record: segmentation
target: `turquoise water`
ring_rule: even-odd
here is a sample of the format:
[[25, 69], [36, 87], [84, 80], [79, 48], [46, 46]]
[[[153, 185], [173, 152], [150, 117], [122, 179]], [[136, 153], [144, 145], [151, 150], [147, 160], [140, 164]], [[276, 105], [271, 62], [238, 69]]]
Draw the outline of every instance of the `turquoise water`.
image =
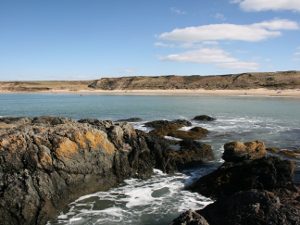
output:
[[[0, 96], [0, 116], [32, 116], [47, 115], [71, 117], [75, 119], [84, 118], [94, 118], [115, 120], [132, 117], [140, 117], [145, 121], [160, 119], [175, 119], [179, 118], [190, 119], [196, 115], [205, 114], [216, 117], [217, 121], [205, 123], [199, 123], [192, 121], [194, 126], [201, 126], [207, 128], [210, 132], [208, 136], [201, 141], [212, 145], [216, 158], [215, 162], [201, 169], [190, 171], [186, 174], [178, 174], [171, 176], [156, 171], [152, 179], [145, 181], [130, 179], [123, 184], [106, 192], [100, 192], [82, 197], [74, 202], [56, 219], [48, 223], [53, 225], [64, 224], [92, 224], [115, 225], [120, 224], [129, 225], [152, 225], [167, 224], [182, 211], [191, 208], [201, 208], [208, 204], [210, 200], [196, 194], [182, 190], [185, 183], [196, 177], [209, 171], [220, 162], [224, 143], [235, 140], [247, 141], [259, 139], [264, 141], [267, 146], [294, 149], [300, 149], [300, 99], [261, 97], [205, 97], [199, 96], [195, 97], [163, 96], [122, 96], [47, 94], [5, 94]], [[142, 122], [132, 124], [138, 129], [147, 131]]]

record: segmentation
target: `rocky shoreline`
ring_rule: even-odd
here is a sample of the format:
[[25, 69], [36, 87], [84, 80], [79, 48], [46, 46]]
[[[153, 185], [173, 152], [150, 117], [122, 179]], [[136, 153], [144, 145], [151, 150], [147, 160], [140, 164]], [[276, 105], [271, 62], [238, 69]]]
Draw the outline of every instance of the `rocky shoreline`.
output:
[[[214, 157], [211, 146], [197, 141], [206, 136], [209, 131], [201, 127], [195, 127], [189, 130], [180, 129], [191, 124], [189, 120], [176, 120], [170, 121], [160, 120], [148, 122], [144, 125], [152, 129], [149, 133], [137, 130], [127, 121], [139, 121], [139, 118], [131, 118], [120, 121], [102, 121], [95, 119], [82, 119], [78, 121], [66, 118], [54, 117], [39, 117], [33, 118], [22, 117], [18, 118], [0, 118], [0, 224], [6, 225], [25, 224], [44, 224], [50, 219], [54, 217], [72, 201], [83, 195], [98, 191], [104, 191], [117, 185], [129, 177], [144, 179], [151, 177], [154, 168], [167, 173], [171, 173], [212, 161]], [[272, 218], [275, 224], [297, 224], [299, 205], [298, 189], [293, 183], [293, 164], [275, 157], [267, 157], [265, 146], [260, 141], [250, 143], [228, 143], [225, 147], [224, 157], [225, 163], [219, 169], [195, 182], [189, 189], [198, 192], [203, 195], [214, 198], [216, 202], [202, 210], [189, 211], [175, 220], [172, 224], [202, 224], [219, 225], [220, 221], [214, 221], [208, 216], [216, 212], [220, 213], [219, 219], [229, 220], [227, 224], [255, 224], [253, 223], [238, 222], [219, 211], [224, 205], [234, 207], [227, 202], [234, 196], [235, 204], [240, 204], [240, 199], [250, 199], [244, 203], [246, 208], [239, 212], [242, 216], [246, 209], [253, 199], [272, 211], [273, 202], [279, 198], [282, 207], [276, 211], [276, 215], [285, 216], [286, 222], [280, 216]], [[214, 121], [211, 117], [200, 115], [193, 120]], [[252, 219], [261, 219], [260, 215], [252, 214]]]
[[293, 183], [295, 165], [291, 161], [285, 160], [272, 156], [268, 157], [263, 143], [258, 141], [246, 143], [234, 142], [225, 144], [223, 158], [226, 162], [216, 170], [209, 174], [199, 179], [188, 188], [192, 191], [195, 191], [204, 196], [211, 197], [215, 202], [200, 210], [190, 210], [184, 213], [174, 220], [172, 225], [267, 225], [271, 224], [278, 225], [291, 225], [300, 224], [300, 195], [299, 188]]

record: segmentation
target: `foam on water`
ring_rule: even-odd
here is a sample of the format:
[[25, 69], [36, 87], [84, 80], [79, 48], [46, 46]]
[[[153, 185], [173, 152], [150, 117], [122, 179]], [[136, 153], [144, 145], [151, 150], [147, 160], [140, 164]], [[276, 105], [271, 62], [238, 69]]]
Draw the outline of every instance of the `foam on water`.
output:
[[183, 190], [185, 184], [190, 182], [201, 175], [207, 173], [207, 168], [203, 168], [191, 172], [187, 175], [179, 173], [172, 176], [165, 174], [158, 170], [154, 170], [154, 176], [147, 180], [132, 179], [126, 180], [122, 186], [114, 188], [107, 192], [100, 192], [80, 197], [75, 202], [71, 203], [68, 211], [63, 213], [54, 221], [49, 222], [48, 225], [67, 224], [103, 224], [107, 225], [122, 224], [127, 225], [132, 224], [155, 224], [168, 223], [182, 212], [191, 208], [202, 208], [213, 201], [198, 194]]

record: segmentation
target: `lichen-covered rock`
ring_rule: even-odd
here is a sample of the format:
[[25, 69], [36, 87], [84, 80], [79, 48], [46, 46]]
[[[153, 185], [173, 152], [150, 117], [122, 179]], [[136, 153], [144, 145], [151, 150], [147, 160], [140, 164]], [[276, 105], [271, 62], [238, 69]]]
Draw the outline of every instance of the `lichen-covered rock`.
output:
[[150, 151], [142, 134], [138, 135], [131, 125], [124, 123], [116, 125], [109, 121], [89, 120], [82, 120], [78, 122], [69, 119], [53, 117], [38, 117], [33, 119], [27, 118], [2, 118], [0, 122], [7, 125], [0, 130], [0, 218], [1, 224], [44, 224], [50, 217], [54, 215], [68, 203], [81, 195], [101, 190], [105, 190], [130, 177], [146, 178], [151, 176], [154, 165]]
[[248, 142], [244, 143], [240, 142], [234, 142], [226, 143], [224, 146], [224, 152], [222, 158], [227, 162], [236, 162], [249, 159], [251, 160], [265, 157], [267, 153], [264, 143], [260, 141], [251, 141], [253, 142]]

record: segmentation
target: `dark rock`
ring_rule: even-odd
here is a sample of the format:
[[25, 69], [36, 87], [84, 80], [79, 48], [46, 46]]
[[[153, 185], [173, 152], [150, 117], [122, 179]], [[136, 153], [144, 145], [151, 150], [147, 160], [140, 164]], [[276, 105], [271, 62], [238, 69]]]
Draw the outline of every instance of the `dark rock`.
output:
[[180, 150], [176, 150], [168, 149], [167, 154], [167, 158], [169, 159], [169, 163], [174, 166], [177, 170], [181, 170], [190, 167], [198, 166], [206, 162], [210, 161], [214, 159], [214, 155], [212, 149], [210, 145], [194, 141], [181, 141], [180, 144]]
[[170, 225], [209, 225], [205, 218], [196, 212], [192, 210], [189, 210], [187, 211], [179, 216], [179, 217], [174, 220], [173, 221]]
[[149, 127], [154, 128], [154, 130], [150, 131], [150, 134], [156, 136], [162, 137], [167, 136], [171, 136], [177, 138], [187, 140], [185, 139], [192, 140], [197, 140], [202, 138], [206, 136], [208, 132], [209, 131], [205, 129], [200, 127], [195, 127], [187, 131], [182, 130], [178, 130], [181, 128], [185, 126], [190, 126], [192, 125], [190, 121], [184, 120], [175, 120], [171, 121], [163, 120], [157, 120], [159, 121], [154, 121], [146, 123], [145, 125]]
[[279, 191], [282, 189], [294, 191], [295, 187], [293, 183], [293, 174], [295, 166], [291, 161], [283, 160], [276, 157], [271, 157], [254, 160], [248, 160], [237, 163], [225, 163], [215, 171], [201, 178], [188, 188], [208, 197], [218, 198], [225, 196], [229, 196], [237, 192], [253, 189], [273, 191]]
[[171, 136], [177, 138], [179, 138], [185, 140], [196, 140], [200, 139], [204, 137], [208, 134], [208, 130], [204, 128], [200, 127], [195, 127], [187, 131], [179, 130], [171, 131], [166, 134], [167, 136]]
[[281, 199], [275, 194], [271, 192], [254, 190], [248, 190], [250, 191], [239, 192], [229, 197], [223, 198], [218, 200], [214, 203], [201, 210], [198, 210], [196, 213], [201, 215], [208, 221], [209, 225], [271, 225], [293, 225], [300, 224], [300, 205], [295, 196], [292, 196], [288, 199]]
[[195, 116], [193, 119], [193, 120], [202, 121], [212, 121], [216, 120], [216, 119], [207, 115], [197, 115], [199, 116]]
[[193, 124], [190, 121], [182, 119], [179, 119], [170, 121], [166, 120], [160, 120], [152, 121], [145, 123], [145, 126], [152, 128], [159, 129], [165, 127], [172, 127], [174, 129], [178, 129], [185, 126], [190, 126]]
[[244, 160], [253, 159], [257, 159], [265, 157], [267, 152], [265, 148], [265, 146], [263, 142], [259, 141], [251, 141], [253, 142], [248, 142], [244, 143], [240, 142], [234, 142], [226, 143], [224, 146], [224, 152], [222, 158], [227, 162], [236, 162]]
[[133, 117], [131, 118], [116, 120], [116, 122], [140, 122], [144, 120], [138, 117]]

